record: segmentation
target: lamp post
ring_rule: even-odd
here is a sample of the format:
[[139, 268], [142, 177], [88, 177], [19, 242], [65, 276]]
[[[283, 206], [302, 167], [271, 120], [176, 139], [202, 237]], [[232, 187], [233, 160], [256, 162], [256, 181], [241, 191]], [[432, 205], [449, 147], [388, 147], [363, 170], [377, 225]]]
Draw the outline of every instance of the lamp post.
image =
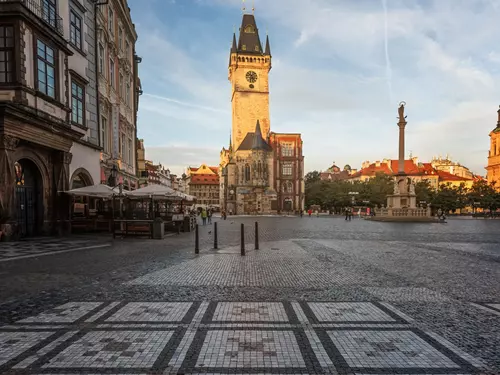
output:
[[355, 203], [355, 196], [359, 195], [359, 192], [350, 192], [347, 194], [351, 195], [352, 199], [352, 204], [354, 207]]

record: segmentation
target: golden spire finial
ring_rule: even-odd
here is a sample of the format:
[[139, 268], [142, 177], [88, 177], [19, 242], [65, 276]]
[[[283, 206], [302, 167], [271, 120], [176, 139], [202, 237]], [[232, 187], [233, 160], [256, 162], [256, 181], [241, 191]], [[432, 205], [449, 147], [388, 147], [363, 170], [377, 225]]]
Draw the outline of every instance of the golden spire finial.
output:
[[242, 13], [245, 13], [246, 9], [245, 4], [245, 0], [242, 0]]
[[252, 14], [254, 14], [255, 10], [255, 0], [252, 0]]

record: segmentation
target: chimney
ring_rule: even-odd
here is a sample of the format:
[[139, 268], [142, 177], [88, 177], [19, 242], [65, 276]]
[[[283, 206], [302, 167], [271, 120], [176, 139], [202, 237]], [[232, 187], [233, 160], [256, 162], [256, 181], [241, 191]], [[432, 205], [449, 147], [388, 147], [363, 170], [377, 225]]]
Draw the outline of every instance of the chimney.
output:
[[379, 160], [378, 159], [375, 163], [376, 168], [377, 167], [380, 167], [381, 164]]

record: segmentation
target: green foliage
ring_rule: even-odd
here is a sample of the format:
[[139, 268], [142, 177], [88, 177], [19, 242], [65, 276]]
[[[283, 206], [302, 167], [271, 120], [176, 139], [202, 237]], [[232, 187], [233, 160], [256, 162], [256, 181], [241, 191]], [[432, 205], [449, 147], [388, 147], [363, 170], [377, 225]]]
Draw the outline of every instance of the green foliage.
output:
[[320, 172], [316, 171], [311, 171], [313, 172], [308, 172], [305, 176], [305, 181], [306, 185], [312, 183], [320, 181]]
[[[352, 205], [352, 196], [349, 192], [359, 192], [355, 196], [355, 205], [365, 205], [371, 207], [386, 205], [387, 196], [394, 192], [394, 181], [392, 177], [382, 174], [378, 174], [374, 177], [364, 182], [358, 181], [351, 182], [347, 181], [320, 181], [317, 171], [306, 174], [306, 186], [305, 190], [307, 207], [314, 204], [319, 205], [326, 210], [340, 211], [344, 207]], [[423, 201], [432, 206], [433, 210], [441, 209], [447, 212], [451, 212], [468, 207], [478, 207], [494, 211], [500, 208], [500, 192], [496, 191], [493, 186], [482, 180], [476, 181], [469, 190], [464, 184], [456, 187], [450, 183], [441, 185], [437, 191], [431, 186], [430, 181], [424, 180], [415, 183], [415, 192], [417, 196], [417, 204]]]

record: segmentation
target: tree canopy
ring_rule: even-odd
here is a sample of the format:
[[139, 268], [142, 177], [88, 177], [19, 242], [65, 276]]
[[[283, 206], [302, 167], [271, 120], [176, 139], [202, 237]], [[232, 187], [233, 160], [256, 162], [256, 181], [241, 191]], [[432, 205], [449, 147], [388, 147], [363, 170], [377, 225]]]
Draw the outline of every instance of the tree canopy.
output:
[[[317, 170], [306, 174], [305, 182], [306, 206], [319, 205], [326, 210], [340, 211], [344, 207], [352, 204], [353, 196], [355, 205], [362, 205], [370, 207], [380, 207], [386, 204], [387, 195], [393, 194], [394, 185], [393, 177], [383, 174], [378, 174], [374, 177], [363, 182], [359, 181], [352, 182], [343, 180], [335, 181], [321, 181]], [[494, 211], [500, 208], [500, 193], [494, 187], [483, 180], [475, 181], [471, 188], [467, 188], [463, 183], [457, 186], [450, 183], [446, 184], [441, 184], [436, 191], [426, 179], [415, 183], [415, 192], [417, 196], [417, 204], [429, 204], [435, 209], [441, 208], [445, 211], [454, 211], [468, 207], [480, 208]]]

